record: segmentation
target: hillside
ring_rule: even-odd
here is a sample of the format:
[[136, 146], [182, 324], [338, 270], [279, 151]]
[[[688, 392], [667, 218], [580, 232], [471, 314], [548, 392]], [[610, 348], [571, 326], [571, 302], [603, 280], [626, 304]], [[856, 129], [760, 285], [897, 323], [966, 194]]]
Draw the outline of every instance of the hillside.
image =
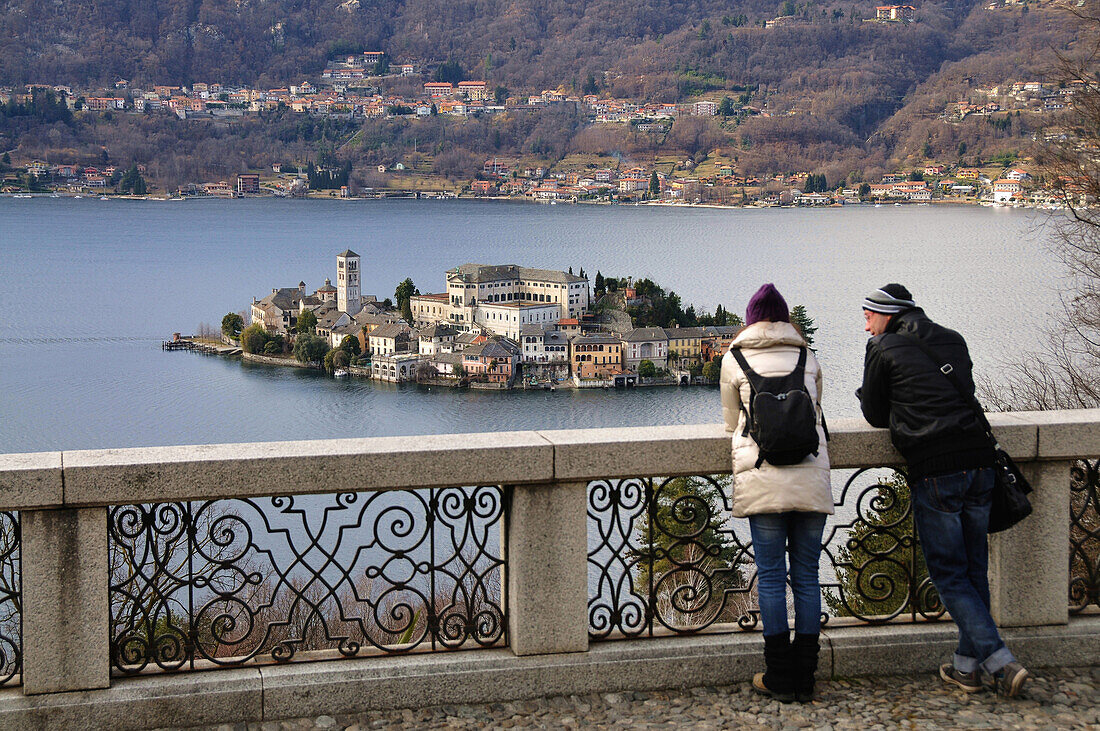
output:
[[[747, 174], [816, 169], [832, 180], [870, 175], [912, 159], [958, 159], [961, 142], [975, 156], [1019, 151], [1046, 120], [1036, 115], [994, 125], [989, 118], [949, 123], [942, 118], [945, 106], [972, 95], [976, 88], [1042, 77], [1050, 65], [1051, 49], [1071, 46], [1077, 28], [1044, 2], [991, 9], [989, 1], [964, 0], [922, 3], [912, 23], [875, 23], [875, 4], [822, 1], [705, 0], [617, 2], [613, 0], [462, 0], [444, 3], [422, 0], [11, 0], [0, 9], [0, 84], [16, 90], [29, 83], [108, 89], [119, 78], [146, 89], [161, 83], [186, 87], [198, 82], [271, 88], [319, 77], [327, 63], [343, 54], [380, 49], [394, 63], [411, 60], [427, 73], [448, 61], [460, 74], [521, 95], [555, 88], [568, 95], [593, 90], [603, 97], [665, 103], [732, 97], [760, 112], [721, 120], [685, 120], [660, 139], [627, 129], [595, 128], [567, 112], [515, 113], [493, 120], [378, 120], [319, 123], [275, 117], [214, 126], [160, 119], [77, 120], [66, 127], [0, 119], [0, 146], [31, 156], [67, 152], [85, 157], [106, 146], [115, 160], [154, 163], [166, 183], [266, 166], [274, 160], [319, 161], [331, 154], [359, 168], [401, 160], [412, 139], [442, 174], [467, 178], [488, 154], [524, 155], [554, 164], [572, 152], [651, 162], [660, 157], [690, 157], [700, 164], [717, 149]], [[788, 19], [778, 27], [762, 27], [779, 13]], [[175, 159], [206, 150], [202, 162]]]

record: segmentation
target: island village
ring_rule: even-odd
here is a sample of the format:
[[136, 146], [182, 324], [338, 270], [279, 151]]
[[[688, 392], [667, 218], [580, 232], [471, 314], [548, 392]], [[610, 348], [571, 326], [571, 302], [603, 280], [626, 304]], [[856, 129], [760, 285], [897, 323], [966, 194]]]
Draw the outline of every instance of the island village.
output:
[[631, 279], [595, 300], [586, 275], [508, 265], [465, 264], [445, 271], [445, 291], [428, 294], [412, 293], [396, 306], [361, 292], [361, 256], [349, 249], [337, 255], [336, 286], [329, 280], [311, 293], [301, 281], [297, 287], [278, 288], [250, 305], [251, 324], [238, 337], [247, 360], [285, 364], [323, 365], [337, 376], [356, 375], [394, 383], [409, 382], [491, 389], [576, 387], [587, 388], [633, 387], [642, 384], [687, 384], [717, 381], [718, 360], [738, 330], [737, 323], [696, 327], [635, 327], [625, 309], [641, 301]]

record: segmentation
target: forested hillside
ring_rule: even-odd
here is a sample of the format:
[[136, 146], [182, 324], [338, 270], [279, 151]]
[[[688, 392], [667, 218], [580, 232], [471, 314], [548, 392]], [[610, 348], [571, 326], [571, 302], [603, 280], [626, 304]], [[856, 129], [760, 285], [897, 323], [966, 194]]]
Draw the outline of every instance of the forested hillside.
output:
[[[655, 141], [624, 130], [592, 129], [562, 111], [532, 119], [517, 114], [500, 123], [381, 120], [333, 128], [318, 136], [312, 125], [254, 120], [217, 130], [186, 129], [167, 120], [72, 124], [48, 131], [30, 121], [0, 123], [0, 143], [29, 151], [111, 145], [112, 154], [157, 163], [149, 140], [163, 138], [163, 149], [218, 149], [201, 164], [173, 163], [183, 176], [264, 165], [281, 156], [316, 159], [325, 147], [357, 164], [391, 163], [405, 153], [404, 136], [421, 140], [419, 148], [441, 157], [447, 172], [463, 173], [485, 153], [536, 154], [552, 162], [572, 152], [650, 157], [664, 153], [698, 154], [725, 145], [742, 170], [757, 173], [803, 169], [822, 169], [831, 179], [886, 168], [910, 156], [955, 157], [961, 141], [973, 153], [997, 154], [1026, 141], [1043, 120], [1027, 117], [995, 126], [982, 119], [949, 125], [941, 119], [945, 105], [967, 97], [975, 87], [1042, 77], [1050, 65], [1051, 51], [1072, 45], [1077, 27], [1045, 2], [988, 10], [989, 0], [947, 0], [919, 4], [913, 23], [874, 23], [875, 3], [831, 0], [636, 0], [283, 0], [8, 0], [0, 9], [0, 87], [37, 83], [90, 87], [127, 79], [134, 85], [216, 83], [270, 88], [317, 77], [328, 61], [344, 53], [380, 49], [392, 60], [412, 59], [425, 68], [455, 62], [465, 76], [522, 94], [550, 89], [653, 102], [680, 102], [753, 91], [749, 102], [768, 113], [721, 122], [677, 122], [669, 136]], [[763, 22], [778, 15], [792, 15], [796, 23], [767, 29]], [[221, 145], [228, 134], [242, 145]]]

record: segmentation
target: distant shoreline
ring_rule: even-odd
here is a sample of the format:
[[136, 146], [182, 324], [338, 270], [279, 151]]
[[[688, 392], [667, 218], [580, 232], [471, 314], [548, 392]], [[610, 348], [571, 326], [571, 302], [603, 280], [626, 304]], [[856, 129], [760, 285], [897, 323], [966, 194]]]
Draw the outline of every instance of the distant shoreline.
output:
[[448, 200], [527, 203], [538, 205], [586, 205], [590, 206], [692, 208], [724, 210], [765, 209], [831, 209], [877, 207], [957, 206], [1030, 209], [1035, 210], [1060, 210], [1052, 207], [1027, 204], [1004, 204], [981, 200], [953, 200], [935, 199], [928, 201], [863, 201], [859, 203], [837, 203], [826, 205], [768, 204], [750, 204], [746, 205], [709, 203], [691, 203], [675, 201], [648, 201], [628, 202], [577, 200], [535, 200], [505, 196], [442, 195], [435, 193], [416, 198], [409, 196], [368, 196], [342, 197], [315, 195], [298, 197], [282, 196], [259, 196], [233, 197], [212, 195], [190, 196], [166, 196], [154, 195], [138, 196], [101, 193], [79, 193], [63, 192], [52, 193], [35, 192], [31, 193], [1, 193], [0, 198], [28, 199], [32, 198], [99, 199], [130, 201], [177, 202], [195, 200], [282, 200], [363, 202], [387, 200], [424, 200], [429, 201]]

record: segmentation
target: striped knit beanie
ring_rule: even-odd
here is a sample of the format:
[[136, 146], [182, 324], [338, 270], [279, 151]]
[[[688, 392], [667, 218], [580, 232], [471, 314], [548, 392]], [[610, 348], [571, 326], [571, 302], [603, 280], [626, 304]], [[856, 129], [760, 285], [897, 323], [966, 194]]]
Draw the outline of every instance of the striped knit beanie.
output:
[[911, 294], [902, 284], [890, 283], [873, 292], [863, 300], [862, 309], [882, 314], [893, 315], [916, 307]]

